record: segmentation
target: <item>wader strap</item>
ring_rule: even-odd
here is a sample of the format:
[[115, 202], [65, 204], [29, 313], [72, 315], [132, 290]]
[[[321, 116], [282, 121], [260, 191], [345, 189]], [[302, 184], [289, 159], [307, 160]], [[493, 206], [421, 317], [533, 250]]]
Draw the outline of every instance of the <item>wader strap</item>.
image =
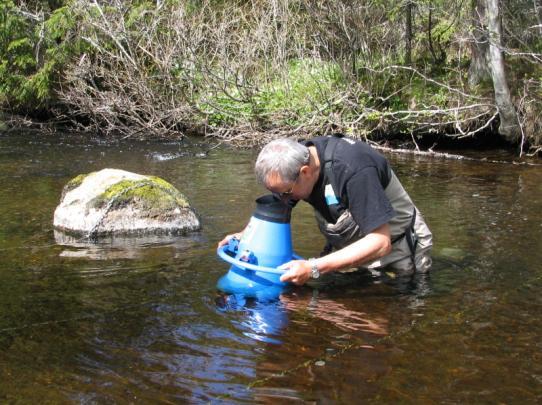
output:
[[414, 227], [416, 219], [416, 208], [414, 210], [411, 223], [409, 229], [405, 233], [406, 240], [408, 245], [411, 252], [411, 256], [412, 262], [414, 268], [414, 272], [416, 272], [416, 262], [415, 258], [416, 254], [416, 249], [418, 242], [418, 237], [416, 234]]
[[[333, 186], [333, 179], [332, 166], [334, 153], [336, 148], [342, 137], [341, 135], [332, 135], [329, 139], [324, 151], [324, 181], [325, 183], [329, 182]], [[329, 205], [328, 208], [332, 217], [336, 222], [340, 215], [339, 211], [340, 204]], [[321, 253], [320, 252], [320, 257], [324, 256], [332, 252], [333, 247], [330, 243], [326, 243]], [[334, 187], [335, 193], [336, 191]]]
[[327, 178], [331, 181], [332, 177], [332, 165], [334, 153], [337, 146], [341, 138], [336, 136], [329, 137], [329, 139], [324, 152], [324, 171]]
[[393, 244], [405, 238], [408, 246], [411, 253], [411, 257], [412, 263], [414, 267], [414, 272], [416, 272], [416, 264], [415, 259], [416, 249], [418, 242], [418, 237], [415, 232], [414, 228], [416, 220], [416, 209], [414, 209], [411, 221], [409, 226], [407, 230], [403, 233], [392, 238], [391, 243]]
[[[338, 190], [334, 180], [333, 169], [333, 159], [336, 148], [339, 143], [341, 138], [336, 136], [330, 137], [325, 149], [324, 154], [324, 185], [329, 184], [332, 186], [334, 193], [338, 193]], [[336, 222], [344, 209], [340, 200], [340, 196], [336, 195], [339, 200], [337, 204], [328, 205], [329, 211], [334, 223]]]

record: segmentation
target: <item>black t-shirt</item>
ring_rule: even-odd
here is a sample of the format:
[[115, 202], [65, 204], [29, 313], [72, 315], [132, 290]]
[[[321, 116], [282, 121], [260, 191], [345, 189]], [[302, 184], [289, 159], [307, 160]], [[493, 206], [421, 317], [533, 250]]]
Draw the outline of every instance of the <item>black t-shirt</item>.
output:
[[[363, 234], [367, 234], [391, 220], [396, 215], [384, 191], [390, 180], [391, 171], [385, 158], [365, 143], [347, 138], [341, 138], [334, 151], [332, 168], [333, 178], [333, 191], [342, 207], [349, 210]], [[331, 203], [329, 196], [330, 190], [324, 175], [324, 152], [330, 137], [317, 137], [303, 143], [307, 146], [315, 146], [317, 151], [321, 166], [319, 178], [316, 183], [311, 194], [306, 201], [310, 204], [329, 222], [334, 223], [337, 219], [332, 217], [326, 201], [326, 193], [328, 197], [327, 202]]]

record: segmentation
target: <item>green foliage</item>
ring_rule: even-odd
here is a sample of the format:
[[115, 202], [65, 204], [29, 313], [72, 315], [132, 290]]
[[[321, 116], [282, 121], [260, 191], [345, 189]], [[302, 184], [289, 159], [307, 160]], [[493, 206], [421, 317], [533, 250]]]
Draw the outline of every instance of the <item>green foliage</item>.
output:
[[24, 72], [29, 70], [35, 67], [36, 63], [35, 59], [32, 56], [32, 51], [33, 47], [29, 39], [30, 38], [17, 38], [10, 42], [7, 47], [6, 53], [9, 55], [15, 55], [11, 60], [13, 66], [18, 69]]
[[287, 69], [284, 74], [277, 74], [275, 78], [268, 83], [262, 85], [259, 90], [249, 97], [244, 97], [236, 87], [226, 92], [218, 92], [208, 97], [198, 107], [207, 114], [209, 124], [214, 126], [231, 125], [253, 120], [265, 125], [298, 125], [309, 120], [314, 115], [325, 115], [333, 111], [335, 107], [333, 101], [337, 99], [340, 92], [346, 90], [346, 83], [337, 64], [328, 62], [309, 60], [295, 60], [288, 63]]
[[[0, 108], [14, 112], [51, 111], [56, 102], [56, 90], [63, 89], [72, 106], [87, 116], [92, 125], [138, 125], [151, 122], [169, 129], [212, 127], [250, 127], [255, 128], [319, 126], [333, 122], [355, 131], [366, 124], [379, 130], [388, 123], [409, 122], [398, 129], [415, 130], [418, 110], [443, 109], [473, 102], [467, 94], [493, 98], [492, 83], [468, 84], [472, 29], [472, 2], [457, 0], [417, 0], [411, 3], [412, 21], [411, 55], [409, 66], [404, 66], [406, 51], [406, 2], [402, 0], [372, 0], [369, 8], [364, 1], [289, 2], [202, 0], [147, 0], [86, 2], [82, 0], [5, 0], [0, 3]], [[512, 2], [499, 2], [503, 21], [503, 40], [510, 87], [516, 100], [525, 100], [526, 91], [538, 94], [542, 45], [537, 15], [529, 0], [519, 0]]]
[[149, 23], [149, 13], [154, 9], [154, 3], [146, 1], [143, 1], [138, 4], [136, 3], [128, 12], [125, 18], [125, 24], [128, 29], [132, 29], [137, 30], [141, 28], [141, 24]]
[[211, 93], [202, 99], [198, 106], [199, 109], [206, 115], [208, 124], [213, 127], [227, 126], [231, 126], [247, 120], [250, 116], [251, 106], [249, 101], [244, 101], [236, 98], [240, 93], [236, 90], [231, 89], [227, 94], [222, 92]]
[[328, 105], [338, 91], [344, 88], [344, 82], [339, 68], [336, 64], [310, 60], [296, 60], [290, 62], [285, 80], [278, 79], [264, 90], [261, 95], [261, 100], [265, 103], [267, 111], [290, 111], [300, 118], [304, 118], [317, 111], [325, 112], [329, 107]]
[[34, 111], [45, 107], [54, 101], [54, 91], [58, 83], [58, 79], [69, 58], [82, 50], [81, 43], [74, 34], [77, 24], [77, 17], [68, 5], [62, 5], [41, 18], [42, 14], [38, 13], [32, 16], [22, 12], [11, 0], [0, 4], [0, 20], [3, 24], [0, 29], [0, 58], [2, 62], [0, 66], [0, 103], [4, 106], [9, 104], [11, 111]]

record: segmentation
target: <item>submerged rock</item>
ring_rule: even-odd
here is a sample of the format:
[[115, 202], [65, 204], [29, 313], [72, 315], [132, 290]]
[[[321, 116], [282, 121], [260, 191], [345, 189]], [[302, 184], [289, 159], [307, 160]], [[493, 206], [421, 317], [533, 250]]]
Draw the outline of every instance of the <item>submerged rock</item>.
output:
[[97, 172], [77, 176], [66, 184], [62, 193], [61, 201], [54, 213], [54, 227], [60, 230], [92, 237], [109, 234], [161, 234], [182, 233], [200, 228], [200, 221], [184, 195], [169, 183], [157, 177], [147, 176], [116, 169], [104, 169]]

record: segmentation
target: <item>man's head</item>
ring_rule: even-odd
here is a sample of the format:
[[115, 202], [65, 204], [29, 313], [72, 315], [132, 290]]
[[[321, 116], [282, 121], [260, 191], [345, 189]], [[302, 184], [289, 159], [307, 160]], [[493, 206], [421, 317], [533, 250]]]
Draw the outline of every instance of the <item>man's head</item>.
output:
[[277, 139], [266, 145], [259, 154], [255, 167], [255, 171], [258, 181], [271, 191], [277, 194], [283, 199], [291, 198], [298, 199], [302, 199], [308, 197], [312, 188], [313, 184], [307, 184], [307, 180], [310, 180], [312, 173], [310, 167], [310, 155], [309, 148], [297, 142], [290, 139]]

